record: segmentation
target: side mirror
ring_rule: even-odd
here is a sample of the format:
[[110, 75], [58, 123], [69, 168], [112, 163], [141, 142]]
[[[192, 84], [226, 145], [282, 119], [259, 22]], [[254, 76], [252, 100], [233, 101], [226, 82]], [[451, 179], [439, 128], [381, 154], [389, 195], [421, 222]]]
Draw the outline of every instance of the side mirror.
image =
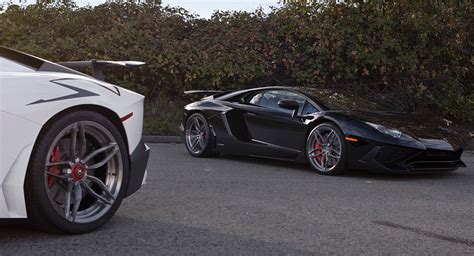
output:
[[296, 117], [298, 110], [300, 106], [301, 105], [297, 102], [293, 100], [281, 100], [278, 102], [278, 106], [285, 109], [292, 110], [293, 110], [293, 112], [292, 116], [295, 117]]

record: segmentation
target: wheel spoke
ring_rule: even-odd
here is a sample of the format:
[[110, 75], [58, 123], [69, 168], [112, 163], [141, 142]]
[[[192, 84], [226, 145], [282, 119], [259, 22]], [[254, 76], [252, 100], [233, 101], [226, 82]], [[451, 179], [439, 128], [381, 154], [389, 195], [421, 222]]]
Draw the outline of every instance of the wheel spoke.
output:
[[326, 169], [326, 155], [324, 154], [322, 154], [321, 159], [321, 165], [323, 169], [324, 172]]
[[111, 205], [113, 204], [113, 201], [110, 201], [105, 198], [102, 196], [96, 193], [86, 182], [82, 181], [80, 182], [86, 191], [94, 197], [100, 201], [101, 201], [106, 204]]
[[65, 218], [69, 220], [70, 215], [71, 199], [71, 195], [73, 187], [74, 184], [72, 182], [68, 182], [66, 191], [65, 196], [64, 208]]
[[202, 124], [200, 126], [199, 132], [202, 133], [205, 131], [206, 127], [203, 121]]
[[332, 145], [333, 139], [330, 138], [335, 134], [334, 131], [335, 130], [331, 130], [329, 134], [327, 136], [325, 142], [327, 144]]
[[314, 135], [316, 140], [318, 144], [322, 144], [324, 143], [324, 139], [320, 133], [318, 132], [320, 131], [315, 130], [315, 131]]
[[331, 153], [335, 153], [338, 157], [341, 155], [341, 152], [338, 151], [331, 147], [330, 149]]
[[58, 174], [52, 173], [48, 171], [46, 171], [46, 174], [54, 177], [66, 180], [68, 179], [66, 176]]
[[199, 145], [201, 150], [205, 148], [205, 144], [204, 139], [205, 138], [201, 137], [199, 139]]
[[99, 186], [112, 201], [116, 200], [115, 199], [115, 198], [112, 193], [111, 193], [107, 187], [101, 180], [94, 176], [87, 176], [87, 178]]
[[79, 144], [78, 157], [82, 157], [85, 155], [86, 151], [87, 144], [86, 141], [85, 132], [84, 127], [82, 123], [80, 123], [78, 124], [79, 132], [78, 130], [79, 134]]
[[76, 122], [71, 130], [71, 134], [70, 151], [70, 155], [69, 155], [71, 159], [75, 159], [76, 157], [76, 148], [77, 144], [78, 126]]
[[188, 139], [190, 143], [191, 141], [190, 145], [191, 144], [197, 139], [198, 139], [198, 135], [188, 135]]
[[322, 149], [318, 148], [316, 148], [308, 152], [308, 154], [312, 154], [317, 151]]
[[60, 162], [48, 163], [47, 162], [46, 167], [53, 167], [64, 166], [69, 168], [70, 167], [72, 163], [68, 161], [62, 161], [64, 162]]
[[205, 124], [204, 123], [203, 121], [200, 126], [199, 132], [202, 133], [203, 133], [206, 128]]
[[79, 208], [80, 204], [82, 200], [82, 189], [80, 183], [81, 182], [76, 182], [74, 186], [74, 204], [72, 212], [70, 218], [72, 222], [74, 222], [76, 218]]
[[191, 145], [190, 145], [192, 150], [195, 150], [196, 147], [199, 143], [199, 139], [197, 136], [194, 138], [195, 139], [191, 141]]
[[112, 153], [113, 153], [112, 156], [108, 155], [108, 156], [112, 157], [118, 150], [118, 145], [115, 143], [110, 143], [110, 144], [94, 151], [88, 155], [88, 156], [84, 158], [83, 163], [86, 163], [93, 158], [99, 154], [108, 150], [113, 149], [114, 149]]
[[332, 138], [329, 139], [328, 137], [328, 146], [331, 147], [333, 146], [335, 142], [335, 137], [337, 136], [333, 135], [332, 134]]
[[311, 155], [308, 157], [315, 158], [320, 156], [324, 153], [322, 152], [312, 155], [311, 154], [313, 153], [308, 153]]
[[116, 147], [114, 147], [112, 151], [106, 155], [106, 157], [99, 162], [89, 166], [87, 166], [87, 169], [96, 169], [102, 166], [108, 162], [118, 151], [119, 149], [117, 145]]
[[199, 133], [200, 129], [199, 119], [197, 118], [195, 118], [194, 121], [194, 125], [195, 131]]
[[187, 130], [186, 133], [186, 135], [191, 136], [195, 136], [199, 134], [200, 133], [196, 131], [189, 129], [191, 130]]

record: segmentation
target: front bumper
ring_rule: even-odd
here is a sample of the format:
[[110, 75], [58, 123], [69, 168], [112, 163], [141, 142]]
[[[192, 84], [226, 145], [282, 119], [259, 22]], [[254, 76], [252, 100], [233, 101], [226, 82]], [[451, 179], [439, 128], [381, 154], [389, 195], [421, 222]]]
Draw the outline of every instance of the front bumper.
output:
[[425, 149], [420, 149], [380, 144], [367, 144], [363, 145], [349, 145], [349, 152], [349, 160], [349, 166], [358, 169], [366, 169], [377, 172], [417, 172], [440, 171], [453, 171], [461, 167], [466, 167], [461, 158], [463, 151], [462, 149], [455, 150], [451, 148], [439, 148], [431, 147], [427, 144]]
[[127, 190], [126, 197], [134, 193], [141, 188], [142, 184], [144, 184], [146, 177], [147, 171], [146, 169], [149, 157], [150, 149], [145, 143], [141, 140], [136, 148], [130, 156], [130, 172]]
[[454, 151], [431, 149], [428, 148], [424, 151], [419, 152], [405, 161], [406, 166], [412, 171], [428, 171], [432, 170], [437, 171], [453, 171], [461, 167], [466, 167], [466, 165], [462, 162], [461, 157], [463, 150], [461, 149]]
[[182, 143], [185, 143], [185, 131], [183, 123], [181, 123], [179, 127], [180, 135], [180, 136]]

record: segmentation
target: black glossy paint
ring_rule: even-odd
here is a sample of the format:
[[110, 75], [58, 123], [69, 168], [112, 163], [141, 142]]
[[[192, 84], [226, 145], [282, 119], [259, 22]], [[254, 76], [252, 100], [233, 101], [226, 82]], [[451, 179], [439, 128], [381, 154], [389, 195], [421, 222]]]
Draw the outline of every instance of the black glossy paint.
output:
[[[347, 168], [352, 169], [368, 169], [374, 171], [401, 172], [412, 171], [451, 171], [464, 166], [460, 159], [462, 151], [456, 138], [445, 136], [442, 129], [438, 130], [432, 129], [424, 130], [412, 120], [420, 121], [419, 117], [398, 113], [339, 110], [331, 110], [318, 99], [302, 90], [286, 87], [265, 87], [225, 93], [207, 97], [188, 105], [184, 107], [183, 124], [192, 113], [198, 112], [203, 114], [208, 120], [215, 139], [214, 149], [216, 152], [284, 159], [301, 162], [305, 162], [305, 144], [308, 133], [318, 124], [325, 122], [331, 122], [337, 125], [347, 137], [357, 138], [357, 142], [344, 140], [348, 147]], [[317, 112], [302, 116], [302, 108], [293, 114], [269, 108], [245, 103], [242, 99], [249, 95], [272, 90], [280, 90], [297, 93], [316, 108]], [[383, 125], [389, 128], [394, 128], [403, 132], [403, 137], [398, 139], [385, 134], [370, 126], [366, 122]], [[440, 124], [433, 124], [432, 127], [440, 127]]]

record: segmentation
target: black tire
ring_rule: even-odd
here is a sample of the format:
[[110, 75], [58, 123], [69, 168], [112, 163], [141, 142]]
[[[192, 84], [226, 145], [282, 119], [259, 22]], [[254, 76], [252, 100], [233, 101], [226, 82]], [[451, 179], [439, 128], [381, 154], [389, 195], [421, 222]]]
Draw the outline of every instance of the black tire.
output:
[[[327, 175], [338, 175], [342, 174], [346, 171], [347, 147], [344, 139], [344, 135], [338, 126], [330, 122], [326, 122], [318, 125], [311, 130], [308, 134], [306, 141], [305, 153], [307, 161], [313, 170], [320, 174]], [[324, 136], [319, 140], [324, 140], [326, 135], [327, 135], [326, 139], [332, 138], [332, 140], [321, 144], [318, 146], [313, 136], [315, 136], [315, 131], [326, 133], [320, 135]], [[324, 157], [326, 157], [326, 165], [329, 159], [332, 163], [330, 167], [324, 165]], [[339, 158], [336, 162], [337, 151], [340, 151]], [[339, 146], [336, 146], [337, 142], [340, 142]], [[334, 132], [330, 135], [332, 130]], [[328, 167], [326, 169], [322, 166]]]
[[[184, 127], [185, 131], [184, 138], [185, 139], [184, 143], [190, 155], [197, 157], [211, 157], [216, 155], [212, 148], [213, 148], [214, 138], [211, 132], [209, 124], [206, 118], [202, 114], [198, 113], [194, 113], [187, 119]], [[196, 140], [202, 139], [203, 143], [201, 144], [197, 141], [198, 144], [194, 144]], [[191, 134], [193, 129], [198, 129], [192, 132], [196, 133], [200, 134]], [[196, 128], [196, 125], [200, 125], [200, 128]], [[193, 140], [192, 136], [195, 136]], [[200, 129], [203, 130], [196, 131]]]
[[[104, 116], [93, 111], [85, 110], [67, 113], [53, 120], [44, 127], [35, 144], [29, 163], [24, 186], [25, 195], [28, 218], [28, 222], [34, 227], [40, 230], [48, 232], [57, 232], [73, 234], [78, 234], [90, 232], [105, 224], [115, 213], [119, 207], [125, 195], [129, 178], [129, 158], [127, 148], [121, 134], [115, 125]], [[75, 215], [73, 221], [66, 219], [66, 215], [61, 215], [57, 209], [58, 206], [53, 203], [50, 198], [49, 177], [45, 172], [51, 172], [51, 167], [46, 167], [47, 162], [52, 162], [46, 159], [51, 155], [50, 150], [52, 147], [56, 147], [57, 137], [71, 125], [77, 124], [81, 122], [91, 124], [97, 124], [97, 127], [104, 127], [103, 132], [107, 131], [108, 136], [114, 139], [114, 150], [120, 153], [110, 153], [113, 157], [114, 161], [120, 161], [121, 172], [118, 176], [117, 181], [121, 182], [114, 191], [115, 195], [110, 204], [101, 208], [101, 215], [97, 215], [97, 219], [91, 218], [90, 222], [77, 223]], [[89, 144], [86, 138], [87, 135], [83, 135], [84, 149], [83, 155], [87, 154], [86, 150]], [[109, 162], [107, 161], [101, 168], [108, 170]], [[92, 195], [87, 192], [83, 192], [84, 198], [88, 196], [92, 198]], [[81, 198], [78, 204], [81, 207], [84, 202]], [[86, 134], [83, 127], [81, 133]], [[94, 200], [88, 199], [91, 203]], [[78, 193], [75, 189], [74, 194]], [[99, 200], [95, 202], [98, 204]]]

